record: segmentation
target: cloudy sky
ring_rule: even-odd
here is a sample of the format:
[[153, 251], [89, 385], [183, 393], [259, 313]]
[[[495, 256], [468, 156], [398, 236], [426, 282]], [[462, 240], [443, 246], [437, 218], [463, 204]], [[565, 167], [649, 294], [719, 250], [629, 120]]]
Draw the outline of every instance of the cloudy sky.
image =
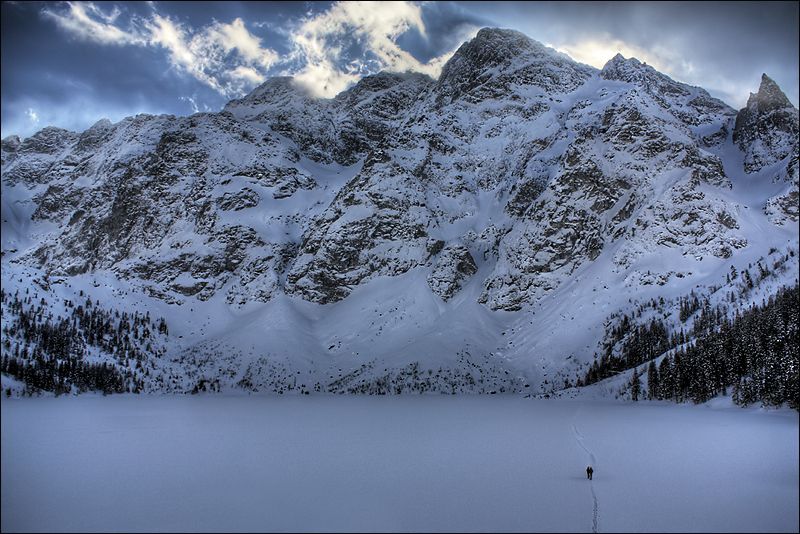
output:
[[332, 97], [364, 76], [382, 70], [417, 70], [435, 77], [455, 49], [484, 26], [513, 28], [598, 69], [617, 52], [639, 58], [679, 81], [701, 86], [736, 108], [743, 107], [750, 91], [756, 91], [763, 71], [776, 80], [794, 104], [798, 105], [798, 2], [544, 2], [297, 2], [225, 2], [2, 2], [2, 135], [28, 136], [49, 124], [80, 131], [104, 117], [115, 121], [137, 113], [170, 113], [184, 116], [198, 111], [219, 110], [227, 101], [247, 93], [270, 75], [293, 75], [318, 96]]

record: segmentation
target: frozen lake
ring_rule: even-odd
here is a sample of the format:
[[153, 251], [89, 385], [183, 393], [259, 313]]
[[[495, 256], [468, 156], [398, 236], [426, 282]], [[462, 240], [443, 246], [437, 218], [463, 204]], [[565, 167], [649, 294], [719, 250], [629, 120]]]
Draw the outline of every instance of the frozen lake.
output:
[[[565, 401], [536, 401], [512, 397], [443, 396], [405, 397], [75, 397], [2, 400], [2, 531], [463, 531], [798, 531], [798, 417], [797, 412], [701, 406]], [[593, 483], [586, 480], [585, 469], [590, 462], [595, 467]]]

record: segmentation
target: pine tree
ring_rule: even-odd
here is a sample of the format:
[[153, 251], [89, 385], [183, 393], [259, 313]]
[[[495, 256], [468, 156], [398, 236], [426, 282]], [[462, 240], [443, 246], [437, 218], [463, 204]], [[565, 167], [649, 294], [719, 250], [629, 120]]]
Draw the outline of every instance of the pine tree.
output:
[[746, 289], [748, 290], [753, 289], [754, 285], [752, 278], [748, 269], [744, 269], [746, 270], [742, 271], [742, 276], [744, 280]]
[[651, 360], [648, 369], [648, 399], [653, 400], [659, 398], [659, 378], [655, 360]]
[[667, 355], [662, 360], [659, 366], [658, 375], [659, 373], [659, 399], [671, 400], [675, 398], [674, 391], [674, 379], [672, 371], [672, 365], [671, 356]]
[[631, 380], [630, 386], [631, 390], [631, 399], [638, 402], [641, 391], [641, 384], [638, 369], [634, 367], [633, 374]]

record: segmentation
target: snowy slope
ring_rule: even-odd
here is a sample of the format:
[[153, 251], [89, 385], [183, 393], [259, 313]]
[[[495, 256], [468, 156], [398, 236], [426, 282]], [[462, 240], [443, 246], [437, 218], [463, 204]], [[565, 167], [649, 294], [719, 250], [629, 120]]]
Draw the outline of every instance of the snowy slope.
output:
[[[271, 392], [548, 392], [575, 378], [599, 350], [610, 315], [631, 311], [647, 299], [663, 297], [672, 313], [680, 295], [713, 293], [733, 266], [740, 271], [760, 259], [797, 252], [797, 111], [768, 77], [739, 114], [700, 88], [679, 83], [636, 60], [615, 56], [601, 71], [579, 64], [516, 31], [485, 29], [458, 50], [436, 81], [419, 74], [382, 73], [366, 78], [333, 99], [312, 99], [288, 78], [274, 78], [219, 112], [184, 117], [139, 115], [114, 124], [103, 120], [81, 134], [49, 127], [28, 139], [2, 140], [2, 283], [6, 293], [29, 291], [51, 303], [79, 299], [80, 291], [119, 311], [145, 310], [169, 322], [166, 356], [152, 359], [149, 391], [189, 391], [201, 381], [214, 381], [224, 390]], [[769, 281], [773, 289], [798, 279], [797, 254]]]

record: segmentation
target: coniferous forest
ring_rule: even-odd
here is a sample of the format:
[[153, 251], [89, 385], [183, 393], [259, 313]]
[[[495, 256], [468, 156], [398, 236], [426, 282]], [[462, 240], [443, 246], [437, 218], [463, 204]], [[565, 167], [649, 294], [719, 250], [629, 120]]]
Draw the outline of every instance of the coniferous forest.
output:
[[[767, 299], [747, 306], [742, 304], [752, 300], [752, 292], [784, 269], [787, 263], [795, 258], [795, 251], [776, 259], [770, 269], [763, 258], [739, 272], [732, 266], [723, 284], [709, 287], [709, 294], [690, 293], [674, 300], [652, 299], [639, 304], [629, 313], [611, 315], [601, 353], [576, 382], [577, 386], [589, 385], [633, 369], [630, 379], [620, 392], [632, 400], [653, 399], [701, 403], [719, 395], [731, 394], [735, 403], [744, 406], [759, 402], [766, 406], [779, 406], [785, 403], [795, 409], [800, 409], [800, 333], [798, 329], [800, 287], [796, 279], [793, 286], [784, 286]], [[724, 297], [712, 306], [710, 296], [719, 291]], [[673, 312], [678, 321], [669, 320]]]
[[150, 359], [159, 355], [159, 350], [154, 349], [154, 338], [169, 335], [165, 319], [152, 320], [148, 314], [120, 312], [106, 309], [88, 298], [80, 305], [68, 300], [63, 303], [67, 313], [66, 317], [54, 317], [49, 303], [43, 298], [35, 302], [34, 297], [0, 291], [3, 314], [2, 319], [3, 341], [0, 371], [24, 383], [28, 394], [44, 391], [53, 392], [57, 394], [93, 391], [108, 393], [139, 392], [143, 390], [145, 376], [149, 375]]
[[[718, 395], [732, 392], [734, 401], [742, 406], [761, 401], [764, 406], [778, 406], [785, 403], [795, 409], [800, 409], [800, 305], [800, 286], [796, 285], [782, 289], [768, 300], [730, 318], [709, 312], [695, 326], [695, 338], [666, 355], [657, 366], [653, 359], [647, 367], [648, 382], [647, 397], [651, 399], [665, 399], [680, 402], [690, 400], [696, 403], [704, 402]], [[638, 374], [635, 370], [632, 385], [637, 381]]]

